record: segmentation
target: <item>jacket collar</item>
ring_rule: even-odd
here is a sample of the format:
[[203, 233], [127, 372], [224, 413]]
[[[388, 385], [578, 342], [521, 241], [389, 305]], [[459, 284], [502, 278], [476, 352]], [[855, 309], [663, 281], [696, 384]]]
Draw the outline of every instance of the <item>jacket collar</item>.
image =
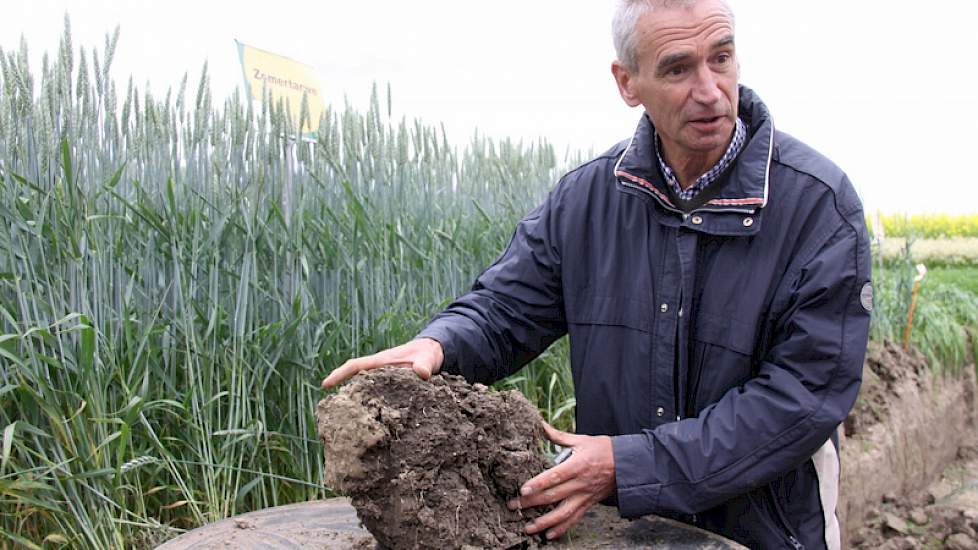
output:
[[[696, 210], [733, 211], [751, 213], [767, 204], [771, 164], [773, 152], [774, 126], [767, 108], [750, 88], [739, 86], [739, 116], [748, 126], [748, 140], [724, 181], [721, 195]], [[654, 129], [650, 118], [644, 113], [635, 132], [614, 168], [614, 175], [622, 185], [642, 191], [650, 195], [667, 208], [678, 211], [668, 196], [667, 185], [656, 166], [656, 157], [653, 146]]]

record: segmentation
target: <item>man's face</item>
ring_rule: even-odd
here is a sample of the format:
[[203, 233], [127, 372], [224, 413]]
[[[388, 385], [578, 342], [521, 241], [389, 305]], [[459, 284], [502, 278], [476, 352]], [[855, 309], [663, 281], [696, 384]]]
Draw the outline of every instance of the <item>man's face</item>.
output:
[[654, 123], [670, 163], [705, 157], [720, 157], [729, 142], [737, 116], [739, 67], [735, 55], [733, 21], [723, 5], [717, 0], [702, 0], [691, 7], [655, 8], [638, 19], [635, 30], [638, 62], [637, 71], [629, 71], [617, 61], [612, 66], [623, 99], [631, 106], [643, 105]]

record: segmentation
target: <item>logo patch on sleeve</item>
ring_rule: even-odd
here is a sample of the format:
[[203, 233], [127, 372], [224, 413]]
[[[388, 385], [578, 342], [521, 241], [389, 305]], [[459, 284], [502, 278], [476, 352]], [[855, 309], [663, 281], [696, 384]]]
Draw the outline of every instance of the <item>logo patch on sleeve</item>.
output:
[[871, 282], [866, 282], [863, 286], [860, 293], [860, 301], [863, 308], [868, 312], [872, 312], [873, 308], [873, 288]]

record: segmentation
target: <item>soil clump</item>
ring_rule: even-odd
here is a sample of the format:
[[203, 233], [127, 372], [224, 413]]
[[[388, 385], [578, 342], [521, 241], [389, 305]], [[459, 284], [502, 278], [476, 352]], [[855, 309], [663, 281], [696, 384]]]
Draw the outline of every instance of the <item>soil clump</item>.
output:
[[532, 543], [522, 531], [526, 522], [546, 512], [546, 508], [510, 512], [505, 503], [516, 496], [522, 484], [548, 467], [550, 462], [542, 450], [545, 439], [540, 412], [517, 391], [495, 392], [480, 384], [470, 385], [460, 376], [436, 375], [428, 381], [420, 380], [411, 369], [389, 367], [358, 374], [337, 393], [321, 401], [317, 408], [318, 431], [325, 449], [327, 486], [350, 497], [359, 519], [382, 546], [395, 550], [413, 548], [510, 548]]

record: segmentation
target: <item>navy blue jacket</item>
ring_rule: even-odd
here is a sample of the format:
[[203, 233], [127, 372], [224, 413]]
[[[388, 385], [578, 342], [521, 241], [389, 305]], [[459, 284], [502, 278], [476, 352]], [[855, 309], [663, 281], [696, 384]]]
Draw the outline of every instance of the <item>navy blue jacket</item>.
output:
[[749, 127], [749, 142], [718, 185], [724, 186], [718, 196], [688, 214], [674, 207], [654, 155], [651, 121], [644, 115], [633, 137], [564, 176], [545, 201], [518, 224], [514, 237], [502, 256], [479, 276], [471, 292], [457, 299], [419, 335], [440, 341], [445, 351], [444, 370], [488, 384], [516, 371], [565, 333], [569, 333], [578, 433], [612, 435], [617, 481], [617, 505], [624, 518], [653, 514], [680, 518], [755, 548], [839, 548], [839, 525], [835, 515], [839, 470], [836, 431], [857, 397], [867, 339], [872, 295], [868, 238], [860, 202], [846, 175], [825, 157], [774, 127], [764, 104], [747, 87], [740, 87], [740, 116]]

